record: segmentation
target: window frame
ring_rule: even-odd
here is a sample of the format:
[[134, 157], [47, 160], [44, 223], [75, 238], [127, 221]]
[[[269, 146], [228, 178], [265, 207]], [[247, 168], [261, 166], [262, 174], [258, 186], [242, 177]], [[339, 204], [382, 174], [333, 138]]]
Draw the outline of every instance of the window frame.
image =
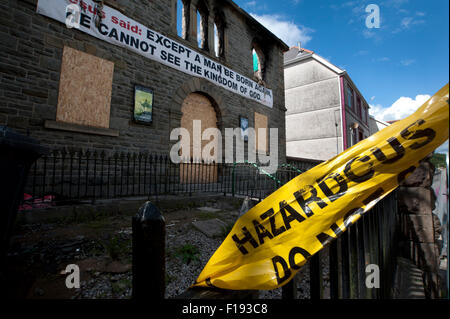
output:
[[359, 142], [357, 140], [358, 138], [357, 129], [353, 128], [350, 130], [351, 136], [351, 140], [352, 144], [351, 146], [355, 145]]
[[195, 25], [197, 35], [196, 39], [197, 47], [202, 50], [209, 52], [209, 34], [208, 36], [209, 28], [209, 13], [208, 9], [203, 1], [199, 1], [196, 8], [196, 27]]
[[363, 117], [362, 112], [362, 102], [360, 97], [358, 96], [356, 96], [356, 112], [360, 120], [361, 118], [361, 121]]
[[[266, 70], [265, 65], [266, 57], [259, 44], [257, 40], [252, 41], [251, 52], [251, 73], [256, 80], [259, 81], [265, 81], [266, 75]], [[256, 54], [258, 63], [258, 69], [256, 72], [254, 69], [254, 57], [253, 50]]]
[[362, 129], [358, 129], [358, 142], [362, 141], [363, 139], [364, 141], [364, 133]]
[[364, 121], [367, 125], [368, 124], [369, 116], [368, 108], [365, 104], [364, 107]]
[[[354, 107], [354, 96], [355, 96], [354, 92], [355, 92], [351, 86], [347, 83], [346, 84], [345, 99], [345, 103], [348, 108], [352, 110], [354, 110], [353, 105]], [[351, 100], [349, 97], [349, 90], [351, 93]], [[349, 101], [351, 101], [351, 104], [349, 104]]]
[[[225, 19], [223, 13], [220, 11], [215, 11], [214, 13], [213, 32], [213, 37], [214, 41], [213, 46], [213, 55], [217, 58], [225, 58]], [[216, 52], [216, 30], [217, 32], [217, 36], [218, 46], [217, 51], [219, 52]]]
[[[175, 0], [176, 6], [176, 12], [175, 10], [176, 18], [176, 35], [181, 38], [185, 40], [188, 40], [189, 35], [190, 23], [190, 4], [191, 6], [190, 0]], [[181, 3], [181, 21], [179, 21], [179, 10], [180, 10], [179, 6]], [[181, 34], [179, 34], [179, 32], [178, 27], [180, 23], [181, 27]]]

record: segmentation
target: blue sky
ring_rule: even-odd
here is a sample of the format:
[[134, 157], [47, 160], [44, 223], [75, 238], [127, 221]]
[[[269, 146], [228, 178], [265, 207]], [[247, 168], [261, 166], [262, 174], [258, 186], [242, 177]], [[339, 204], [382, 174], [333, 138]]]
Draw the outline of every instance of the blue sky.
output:
[[[402, 118], [412, 113], [425, 101], [449, 81], [449, 0], [393, 0], [371, 1], [303, 0], [234, 0], [238, 5], [248, 12], [290, 46], [295, 45], [300, 41], [303, 47], [314, 51], [331, 62], [347, 71], [371, 107], [371, 113], [382, 120], [390, 120]], [[380, 10], [380, 28], [367, 28], [365, 22], [368, 14], [365, 9], [368, 4], [377, 4]], [[439, 151], [448, 150], [448, 144]]]

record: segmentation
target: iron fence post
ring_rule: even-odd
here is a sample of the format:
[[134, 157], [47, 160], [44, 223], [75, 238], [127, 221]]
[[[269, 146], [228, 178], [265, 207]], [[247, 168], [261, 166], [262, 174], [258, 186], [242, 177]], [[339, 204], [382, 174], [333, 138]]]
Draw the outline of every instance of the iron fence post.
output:
[[349, 233], [350, 255], [350, 299], [358, 299], [358, 269], [357, 246], [357, 242], [356, 225], [354, 224], [348, 228]]
[[342, 234], [341, 241], [341, 255], [342, 261], [341, 259], [342, 273], [342, 298], [344, 299], [348, 299], [350, 295], [350, 278], [349, 261], [349, 257], [348, 234], [348, 229]]
[[132, 218], [132, 270], [133, 274], [132, 281], [132, 299], [163, 299], [165, 294], [165, 220], [158, 208], [148, 200], [140, 209], [137, 215]]
[[296, 280], [296, 276], [294, 276], [289, 282], [282, 287], [282, 299], [287, 300], [292, 300], [297, 298], [297, 293]]
[[338, 264], [338, 249], [337, 242], [338, 244], [337, 238], [330, 243], [329, 254], [329, 261], [330, 277], [329, 275], [330, 281], [330, 299], [338, 299], [339, 297], [339, 280], [338, 275], [339, 277]]
[[322, 291], [322, 275], [321, 277], [322, 271], [321, 267], [320, 256], [321, 252], [320, 251], [313, 255], [310, 259], [310, 299], [321, 299]]
[[236, 162], [233, 163], [232, 174], [232, 197], [235, 197], [235, 172]]

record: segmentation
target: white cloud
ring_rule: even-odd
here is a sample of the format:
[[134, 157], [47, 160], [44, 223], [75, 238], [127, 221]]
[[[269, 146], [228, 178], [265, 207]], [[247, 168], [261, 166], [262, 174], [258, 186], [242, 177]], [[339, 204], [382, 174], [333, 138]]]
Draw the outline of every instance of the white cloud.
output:
[[383, 114], [382, 116], [383, 110], [383, 108], [381, 104], [375, 104], [377, 105], [371, 104], [369, 103], [370, 108], [369, 109], [369, 114], [380, 120], [383, 120]]
[[358, 51], [353, 55], [356, 56], [361, 56], [366, 55], [370, 52], [366, 50], [360, 50]]
[[375, 37], [375, 32], [371, 31], [367, 29], [364, 29], [362, 33], [363, 33], [363, 36], [367, 39], [369, 39]]
[[[425, 24], [425, 20], [421, 19], [416, 19], [413, 17], [403, 17], [405, 18], [401, 19], [400, 26], [392, 31], [393, 34], [398, 33], [411, 28], [412, 26], [417, 25]], [[418, 13], [417, 15], [423, 17], [422, 13]]]
[[258, 8], [258, 10], [267, 10], [268, 8], [267, 4], [266, 3], [262, 3], [254, 0], [250, 1], [245, 2], [242, 6], [247, 10], [245, 11], [255, 10], [255, 8]]
[[372, 40], [376, 43], [378, 43], [382, 41], [382, 36], [380, 32], [379, 32], [380, 29], [376, 29], [374, 30], [379, 30], [377, 31], [372, 31], [373, 29], [369, 29], [365, 28], [362, 32], [362, 36], [366, 39], [374, 39]]
[[370, 105], [370, 114], [376, 118], [383, 121], [398, 120], [402, 119], [410, 115], [415, 112], [418, 108], [430, 98], [430, 95], [422, 94], [423, 95], [418, 95], [413, 99], [409, 97], [401, 97], [394, 102], [390, 107], [384, 108], [380, 104], [374, 105]]
[[372, 58], [371, 61], [375, 63], [376, 62], [389, 62], [391, 59], [388, 57], [385, 56], [383, 57]]
[[414, 59], [404, 59], [399, 62], [404, 66], [408, 66], [416, 62], [415, 61]]
[[400, 8], [403, 4], [408, 3], [409, 0], [386, 0], [388, 1], [384, 1], [380, 4], [383, 6], [388, 7]]
[[409, 28], [410, 24], [412, 23], [413, 19], [412, 17], [406, 17], [401, 20], [401, 26], [404, 28]]
[[302, 45], [307, 43], [312, 39], [311, 34], [315, 30], [299, 25], [298, 25], [293, 22], [285, 20], [279, 15], [259, 15], [252, 13], [250, 13], [254, 18], [283, 41], [290, 46], [296, 45], [300, 41]]

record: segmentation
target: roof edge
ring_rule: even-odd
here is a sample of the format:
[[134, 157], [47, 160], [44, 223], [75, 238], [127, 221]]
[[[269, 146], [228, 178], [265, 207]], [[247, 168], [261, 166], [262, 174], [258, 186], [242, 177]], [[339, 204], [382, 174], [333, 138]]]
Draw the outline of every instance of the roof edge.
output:
[[[334, 72], [338, 75], [343, 75], [347, 73], [346, 70], [344, 70], [338, 67], [332, 63], [310, 50], [304, 49], [299, 49], [308, 52], [300, 57], [296, 57], [288, 61], [284, 62], [284, 66], [287, 66], [301, 61], [310, 58], [312, 58]], [[297, 48], [299, 47], [295, 46], [291, 48]]]
[[284, 41], [279, 38], [253, 17], [233, 1], [231, 0], [226, 0], [232, 7], [246, 18], [250, 20], [252, 22], [256, 24], [262, 29], [270, 35], [281, 47], [283, 51], [284, 52], [288, 51], [289, 47]]

